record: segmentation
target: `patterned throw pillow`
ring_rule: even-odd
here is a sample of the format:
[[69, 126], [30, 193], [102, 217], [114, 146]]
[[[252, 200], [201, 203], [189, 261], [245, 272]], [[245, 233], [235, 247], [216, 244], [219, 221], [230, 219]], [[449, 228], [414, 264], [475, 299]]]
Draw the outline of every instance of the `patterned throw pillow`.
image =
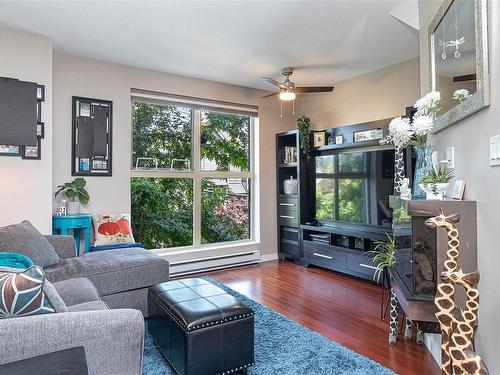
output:
[[45, 275], [43, 269], [38, 266], [33, 266], [25, 270], [18, 272], [6, 269], [0, 269], [0, 319], [43, 314], [54, 313], [55, 311], [43, 292], [43, 286], [45, 279]]
[[95, 233], [95, 241], [94, 246], [98, 246], [128, 243], [135, 243], [132, 233], [130, 215], [129, 213], [122, 214], [102, 215], [98, 214], [93, 216], [93, 220]]

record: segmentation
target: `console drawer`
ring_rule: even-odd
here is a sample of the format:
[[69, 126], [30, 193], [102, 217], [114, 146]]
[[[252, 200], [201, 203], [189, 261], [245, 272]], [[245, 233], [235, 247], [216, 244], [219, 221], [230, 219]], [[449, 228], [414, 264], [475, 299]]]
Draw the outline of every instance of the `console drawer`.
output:
[[373, 278], [374, 273], [376, 268], [374, 262], [373, 264], [372, 259], [370, 256], [363, 254], [347, 254], [347, 268], [352, 271], [365, 275], [371, 278]]
[[299, 248], [298, 243], [294, 243], [293, 241], [283, 240], [282, 240], [280, 244], [280, 249], [278, 250], [282, 253], [283, 253], [296, 257], [300, 256], [299, 255]]
[[326, 268], [345, 269], [346, 267], [346, 255], [344, 252], [334, 249], [330, 246], [326, 244], [315, 243], [311, 241], [303, 241], [304, 249], [304, 256], [310, 263], [326, 267]]
[[297, 208], [298, 200], [297, 196], [287, 195], [280, 195], [279, 198], [279, 203], [280, 207], [292, 207]]
[[298, 215], [297, 211], [293, 212], [288, 212], [284, 213], [280, 212], [279, 215], [279, 219], [280, 225], [298, 227]]

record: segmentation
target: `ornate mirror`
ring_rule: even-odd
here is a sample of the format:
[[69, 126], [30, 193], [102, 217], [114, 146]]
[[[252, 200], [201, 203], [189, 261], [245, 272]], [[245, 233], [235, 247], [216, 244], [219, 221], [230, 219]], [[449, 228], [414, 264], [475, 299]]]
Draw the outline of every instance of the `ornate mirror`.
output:
[[428, 30], [430, 51], [430, 82], [432, 90], [441, 92], [441, 102], [442, 108], [436, 120], [434, 134], [456, 123], [489, 105], [488, 47], [487, 34], [487, 0], [444, 0], [443, 4], [437, 13]]

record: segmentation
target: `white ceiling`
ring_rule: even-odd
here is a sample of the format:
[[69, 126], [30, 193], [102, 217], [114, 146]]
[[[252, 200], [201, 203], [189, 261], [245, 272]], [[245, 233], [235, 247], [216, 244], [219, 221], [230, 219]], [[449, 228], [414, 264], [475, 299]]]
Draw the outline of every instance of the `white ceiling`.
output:
[[260, 79], [259, 76], [269, 76], [279, 79], [282, 66], [298, 67], [292, 79], [299, 85], [327, 85], [418, 56], [418, 39], [410, 27], [390, 15], [391, 12], [416, 0], [349, 1], [206, 1], [202, 2], [172, 1], [133, 1], [129, 2], [113, 1], [74, 1], [56, 2], [0, 1], [0, 25], [46, 35], [52, 39], [56, 50], [64, 53], [177, 74], [270, 90], [272, 86]]

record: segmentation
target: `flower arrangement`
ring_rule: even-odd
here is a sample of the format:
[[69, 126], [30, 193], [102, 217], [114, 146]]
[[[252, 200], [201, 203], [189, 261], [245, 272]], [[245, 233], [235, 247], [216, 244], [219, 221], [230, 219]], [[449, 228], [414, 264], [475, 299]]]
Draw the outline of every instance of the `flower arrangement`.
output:
[[424, 148], [427, 142], [427, 135], [432, 131], [436, 114], [442, 109], [440, 104], [441, 96], [438, 91], [433, 91], [416, 101], [414, 106], [417, 110], [412, 123], [408, 118], [397, 117], [393, 119], [389, 125], [389, 135], [380, 141], [383, 144], [393, 144], [398, 148], [402, 148], [410, 144], [417, 147]]
[[464, 101], [468, 97], [471, 95], [467, 89], [457, 89], [453, 94], [453, 99], [454, 99], [460, 102]]

